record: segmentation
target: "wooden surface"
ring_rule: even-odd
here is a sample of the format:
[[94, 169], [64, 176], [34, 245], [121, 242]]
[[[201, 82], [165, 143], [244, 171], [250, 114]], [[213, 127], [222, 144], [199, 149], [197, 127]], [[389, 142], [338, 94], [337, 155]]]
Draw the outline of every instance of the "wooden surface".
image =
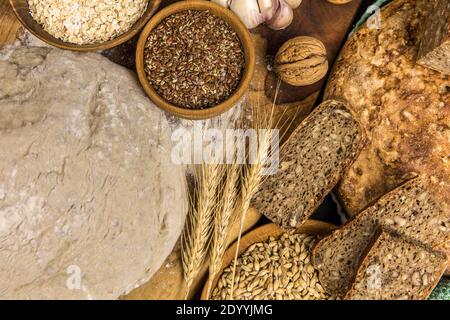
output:
[[[186, 296], [186, 284], [183, 278], [183, 274], [181, 258], [181, 249], [179, 243], [177, 245], [160, 269], [152, 278], [149, 282], [131, 292], [130, 294], [122, 298], [124, 300], [183, 300]], [[208, 269], [207, 264], [204, 264], [200, 274], [188, 295], [189, 299], [193, 298], [202, 288]], [[244, 233], [253, 227], [259, 220], [261, 216], [256, 210], [250, 209], [247, 214], [243, 229]], [[233, 243], [237, 238], [239, 230], [239, 221], [233, 225], [227, 244]]]
[[66, 42], [54, 37], [45, 31], [40, 24], [35, 21], [31, 15], [27, 0], [9, 0], [11, 6], [17, 17], [30, 32], [41, 40], [51, 45], [64, 49], [79, 51], [95, 51], [102, 50], [114, 47], [128, 41], [138, 34], [158, 9], [161, 3], [161, 0], [150, 0], [147, 9], [139, 20], [134, 24], [130, 30], [111, 40], [98, 44], [80, 45]]
[[0, 0], [0, 45], [5, 44], [13, 43], [15, 40], [18, 32], [21, 28], [21, 24], [16, 18], [10, 5], [8, 0]]
[[[252, 244], [266, 241], [270, 236], [277, 238], [281, 236], [284, 232], [280, 227], [275, 224], [271, 223], [260, 227], [248, 233], [243, 237], [242, 237], [238, 251], [239, 256], [243, 254]], [[313, 235], [327, 235], [336, 227], [330, 224], [324, 222], [313, 220], [309, 220], [295, 231], [297, 233], [301, 233]], [[219, 273], [213, 281], [212, 289], [213, 287], [214, 289], [224, 269], [230, 265], [234, 259], [237, 246], [235, 242], [226, 252], [223, 261], [222, 267]], [[207, 297], [207, 285], [205, 285], [202, 292], [201, 299], [206, 301]]]
[[[259, 27], [256, 31], [258, 32], [269, 40], [267, 53], [269, 57], [273, 57], [284, 42], [296, 36], [309, 36], [317, 38], [323, 42], [327, 50], [327, 56], [329, 61], [329, 65], [332, 66], [340, 48], [345, 41], [355, 16], [363, 0], [354, 0], [349, 3], [342, 5], [336, 5], [324, 0], [303, 0], [302, 4], [295, 11], [295, 16], [292, 24], [286, 29], [282, 31], [273, 31], [266, 27]], [[299, 87], [295, 87], [283, 83], [280, 88], [277, 102], [282, 103], [301, 101], [316, 92], [320, 92], [325, 83], [326, 77], [315, 84], [309, 86]], [[274, 97], [277, 78], [274, 73], [270, 73], [266, 81], [266, 93], [271, 100]]]

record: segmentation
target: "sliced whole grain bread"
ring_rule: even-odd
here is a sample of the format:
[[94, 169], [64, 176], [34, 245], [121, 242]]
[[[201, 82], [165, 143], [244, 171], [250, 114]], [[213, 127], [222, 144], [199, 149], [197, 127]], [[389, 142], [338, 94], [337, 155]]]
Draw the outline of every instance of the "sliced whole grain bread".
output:
[[425, 20], [419, 38], [419, 47], [417, 61], [420, 64], [431, 69], [438, 71], [444, 74], [450, 75], [450, 0], [437, 0], [435, 1], [431, 1], [427, 4], [429, 7], [429, 14]]
[[392, 230], [409, 239], [415, 241], [435, 250], [445, 251], [450, 241], [450, 215], [448, 209], [437, 202], [427, 186], [428, 182], [426, 177], [419, 177], [409, 181], [382, 197], [374, 204], [363, 211], [345, 225], [320, 241], [314, 249], [313, 254], [313, 263], [319, 271], [319, 277], [325, 289], [332, 294], [342, 295], [349, 289], [354, 278], [361, 258], [376, 233], [379, 226]]
[[370, 249], [362, 260], [357, 272], [354, 283], [343, 299], [352, 300], [422, 300], [427, 299], [443, 274], [446, 268], [447, 262], [447, 257], [442, 253], [430, 250], [417, 244], [406, 241], [402, 238], [389, 232], [383, 231], [379, 233]]
[[330, 100], [323, 103], [305, 119], [289, 138], [280, 151], [280, 169], [277, 174], [268, 177], [264, 182], [261, 189], [255, 196], [253, 205], [261, 212], [274, 222], [286, 229], [290, 229], [298, 227], [304, 223], [321, 203], [325, 197], [338, 182], [346, 170], [350, 166], [365, 144], [365, 136], [364, 131], [343, 102]]

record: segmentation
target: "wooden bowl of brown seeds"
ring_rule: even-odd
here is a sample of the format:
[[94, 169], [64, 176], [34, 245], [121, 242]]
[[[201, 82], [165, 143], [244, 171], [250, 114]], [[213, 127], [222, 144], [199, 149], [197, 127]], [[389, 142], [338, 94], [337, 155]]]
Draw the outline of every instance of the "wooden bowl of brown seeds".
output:
[[209, 1], [181, 1], [167, 7], [156, 14], [148, 23], [141, 34], [136, 50], [136, 67], [140, 82], [151, 100], [159, 107], [181, 118], [197, 120], [211, 118], [219, 115], [236, 105], [245, 93], [251, 81], [255, 66], [255, 51], [249, 31], [234, 12]]
[[[160, 6], [161, 0], [148, 0], [148, 4], [143, 3], [143, 13], [139, 12], [135, 12], [140, 7], [130, 8], [130, 2], [125, 0], [122, 2], [110, 2], [102, 4], [108, 9], [105, 13], [98, 6], [93, 12], [83, 11], [85, 15], [92, 18], [78, 25], [73, 25], [81, 22], [81, 19], [72, 14], [69, 6], [74, 4], [69, 2], [60, 0], [47, 0], [43, 2], [40, 0], [9, 0], [14, 12], [21, 24], [35, 36], [50, 45], [63, 49], [77, 51], [94, 51], [110, 49], [126, 42], [138, 34], [154, 14]], [[74, 30], [70, 33], [73, 38], [73, 42], [63, 40], [67, 35], [63, 33], [68, 30], [71, 26], [79, 30]], [[91, 43], [81, 44], [84, 36], [92, 41]], [[109, 23], [114, 23], [116, 34], [109, 29]], [[105, 40], [105, 33], [112, 33], [112, 37]], [[58, 19], [58, 14], [66, 13], [69, 15]], [[45, 27], [36, 20], [40, 18], [46, 25]], [[65, 5], [66, 7], [58, 9], [58, 5]], [[123, 10], [122, 6], [127, 6], [127, 12]], [[36, 19], [33, 17], [33, 9], [36, 16]], [[31, 9], [30, 4], [36, 6]], [[59, 32], [61, 37], [56, 37]], [[54, 35], [48, 33], [53, 31]], [[133, 19], [131, 22], [126, 19]], [[96, 0], [92, 0], [93, 5]], [[45, 31], [46, 27], [49, 32]]]
[[[241, 240], [238, 253], [233, 300], [316, 300], [335, 299], [324, 291], [318, 279], [318, 273], [312, 265], [311, 256], [311, 251], [318, 239], [332, 232], [337, 226], [315, 220], [309, 220], [292, 234], [288, 234], [275, 224], [268, 224], [260, 227], [246, 234]], [[234, 261], [237, 243], [234, 243], [225, 253], [221, 270], [212, 281], [212, 287], [210, 299], [221, 300], [230, 300], [232, 270], [231, 266]], [[201, 295], [202, 300], [208, 300], [209, 279], [207, 279]]]

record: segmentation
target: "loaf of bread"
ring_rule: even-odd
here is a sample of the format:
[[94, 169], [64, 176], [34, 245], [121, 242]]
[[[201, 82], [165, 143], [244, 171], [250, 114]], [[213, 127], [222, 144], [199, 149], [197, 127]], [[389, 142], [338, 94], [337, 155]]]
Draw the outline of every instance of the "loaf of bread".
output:
[[354, 300], [422, 300], [427, 299], [443, 274], [446, 267], [447, 259], [442, 253], [429, 250], [417, 244], [411, 243], [395, 235], [388, 232], [380, 232], [373, 245], [367, 253], [358, 269], [354, 282], [351, 288], [345, 296], [345, 299]]
[[345, 225], [320, 241], [314, 250], [313, 263], [318, 270], [321, 283], [329, 293], [343, 295], [349, 288], [354, 278], [361, 258], [376, 233], [380, 225], [387, 229], [394, 231], [406, 238], [419, 242], [433, 250], [445, 250], [450, 240], [450, 216], [448, 210], [443, 209], [428, 189], [426, 179], [418, 178], [407, 182], [384, 196]]
[[417, 52], [416, 44], [420, 28], [428, 12], [424, 7], [429, 0], [395, 0], [381, 10], [381, 29], [377, 30], [366, 25], [361, 26], [348, 40], [335, 64], [327, 85], [324, 99], [335, 99], [345, 101], [367, 131], [368, 143], [343, 178], [339, 186], [339, 194], [346, 209], [352, 215], [359, 213], [363, 208], [416, 174], [428, 176], [436, 181], [432, 190], [441, 200], [450, 203], [450, 77], [416, 64], [415, 59]]
[[423, 28], [419, 38], [419, 48], [417, 60], [419, 64], [445, 74], [450, 75], [450, 0], [432, 0], [430, 3], [430, 10], [429, 14], [424, 22]]
[[322, 104], [302, 122], [282, 147], [280, 153], [281, 168], [277, 174], [267, 177], [260, 191], [255, 195], [254, 202], [255, 207], [274, 222], [287, 229], [297, 227], [306, 221], [340, 179], [345, 171], [356, 157], [363, 146], [365, 140], [363, 130], [344, 104], [336, 101], [327, 101]]

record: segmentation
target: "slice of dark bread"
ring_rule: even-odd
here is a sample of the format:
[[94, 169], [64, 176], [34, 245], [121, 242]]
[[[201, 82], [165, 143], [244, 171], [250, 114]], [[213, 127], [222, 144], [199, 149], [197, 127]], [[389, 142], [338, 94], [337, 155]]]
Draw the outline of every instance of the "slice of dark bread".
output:
[[450, 240], [450, 212], [439, 204], [428, 190], [428, 182], [426, 178], [417, 178], [407, 182], [379, 199], [374, 205], [370, 206], [345, 225], [320, 241], [314, 249], [313, 254], [313, 263], [319, 271], [319, 277], [324, 288], [331, 294], [342, 295], [349, 289], [354, 278], [361, 258], [377, 230], [379, 225], [396, 232], [410, 239], [421, 243], [435, 250], [445, 250]]
[[432, 251], [419, 245], [406, 241], [400, 237], [385, 231], [380, 232], [373, 245], [362, 260], [357, 272], [354, 283], [343, 299], [356, 300], [422, 300], [427, 299], [443, 274], [447, 265], [447, 258], [443, 253]]
[[254, 197], [253, 205], [262, 213], [274, 222], [286, 229], [292, 229], [298, 227], [304, 223], [321, 203], [325, 197], [338, 182], [347, 169], [353, 162], [366, 142], [364, 132], [359, 123], [354, 118], [344, 103], [331, 100], [323, 103], [305, 119], [289, 138], [280, 151], [280, 168], [277, 174], [268, 177], [264, 182], [260, 190]]
[[421, 65], [440, 72], [447, 75], [450, 75], [450, 0], [436, 0], [427, 2], [429, 13], [423, 24], [422, 29], [419, 35], [419, 48], [417, 58], [417, 62]]

